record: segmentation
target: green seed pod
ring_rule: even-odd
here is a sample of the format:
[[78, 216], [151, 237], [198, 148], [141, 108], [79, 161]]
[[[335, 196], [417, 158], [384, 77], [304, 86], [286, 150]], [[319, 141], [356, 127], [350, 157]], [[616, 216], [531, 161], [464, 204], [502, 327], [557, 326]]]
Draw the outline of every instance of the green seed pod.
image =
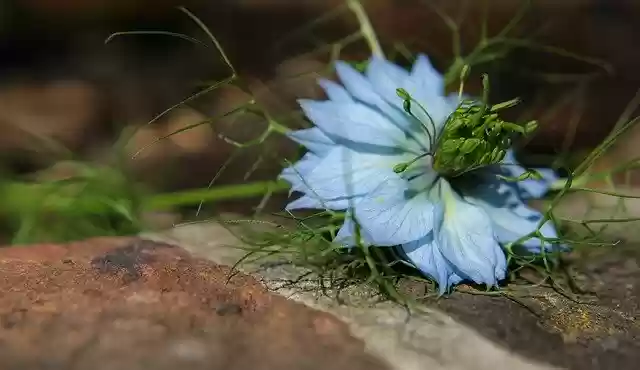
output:
[[516, 98], [511, 100], [493, 105], [492, 106], [490, 110], [492, 112], [497, 112], [497, 111], [505, 109], [510, 108], [520, 103], [520, 98]]
[[480, 165], [484, 163], [490, 163], [491, 161], [491, 153], [489, 152], [485, 152], [482, 156], [480, 160], [479, 161], [479, 165]]
[[447, 154], [453, 154], [457, 153], [460, 147], [465, 140], [464, 138], [453, 138], [451, 139], [443, 142], [441, 147], [441, 151]]
[[453, 163], [453, 167], [455, 170], [456, 171], [464, 171], [467, 166], [468, 168], [468, 165], [465, 160], [465, 156], [461, 155], [454, 157]]
[[472, 152], [480, 145], [481, 141], [480, 139], [472, 138], [464, 140], [464, 141], [460, 147], [460, 152], [463, 154], [468, 154]]
[[466, 125], [466, 123], [464, 119], [460, 119], [456, 118], [447, 122], [448, 127], [447, 128], [448, 130], [455, 131], [459, 129], [461, 127]]
[[504, 159], [505, 154], [506, 156], [506, 151], [497, 147], [495, 147], [492, 152], [491, 154], [491, 158], [490, 160], [492, 164], [498, 163]]
[[537, 121], [533, 120], [534, 121], [527, 122], [524, 127], [524, 132], [527, 136], [528, 135], [532, 133], [538, 128], [538, 124]]

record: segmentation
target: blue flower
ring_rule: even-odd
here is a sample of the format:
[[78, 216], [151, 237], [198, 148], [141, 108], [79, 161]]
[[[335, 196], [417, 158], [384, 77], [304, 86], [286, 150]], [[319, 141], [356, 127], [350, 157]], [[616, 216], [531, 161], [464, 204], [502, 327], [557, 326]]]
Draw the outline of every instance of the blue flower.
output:
[[[517, 176], [526, 170], [516, 164], [511, 153], [498, 165], [475, 171], [468, 181], [461, 183], [443, 177], [433, 170], [430, 155], [432, 138], [438, 136], [447, 118], [459, 104], [458, 95], [445, 95], [443, 77], [433, 68], [426, 56], [420, 54], [410, 72], [378, 56], [371, 59], [363, 75], [344, 62], [337, 62], [336, 70], [342, 84], [322, 79], [319, 83], [328, 97], [327, 101], [300, 100], [299, 105], [316, 127], [290, 132], [289, 137], [309, 150], [294, 166], [284, 169], [280, 177], [292, 184], [291, 191], [303, 194], [288, 205], [287, 209], [325, 209], [346, 211], [346, 218], [335, 240], [346, 246], [354, 246], [355, 224], [359, 225], [361, 242], [377, 246], [397, 246], [412, 264], [438, 283], [441, 295], [451, 286], [465, 280], [494, 287], [505, 275], [507, 266], [503, 246], [536, 230], [542, 215], [525, 204], [524, 199], [541, 196], [548, 188], [551, 178], [509, 184], [494, 175], [498, 173]], [[415, 110], [413, 117], [403, 110], [403, 101], [397, 95], [397, 88], [405, 89], [426, 110]], [[552, 246], [540, 239], [532, 238], [523, 243], [533, 253]], [[556, 232], [552, 224], [545, 224], [540, 231], [545, 238], [557, 238]], [[411, 163], [404, 171], [397, 171], [397, 165]]]

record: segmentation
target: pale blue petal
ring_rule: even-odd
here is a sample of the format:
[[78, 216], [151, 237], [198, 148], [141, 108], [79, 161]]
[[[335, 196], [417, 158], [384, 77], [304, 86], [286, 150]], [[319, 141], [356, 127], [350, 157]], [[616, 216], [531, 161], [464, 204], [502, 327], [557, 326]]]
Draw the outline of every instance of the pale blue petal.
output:
[[289, 203], [285, 208], [286, 210], [311, 209], [343, 210], [348, 208], [351, 202], [354, 202], [347, 199], [340, 198], [334, 199], [323, 199], [316, 197], [312, 194], [308, 195], [304, 195], [297, 199]]
[[434, 233], [432, 232], [426, 236], [416, 241], [402, 245], [401, 248], [408, 259], [423, 273], [437, 282], [440, 295], [446, 293], [450, 286], [461, 282], [462, 278], [456, 274], [449, 262], [444, 258], [434, 238]]
[[323, 157], [314, 169], [304, 177], [314, 195], [323, 199], [348, 198], [366, 195], [390, 178], [399, 178], [393, 170], [395, 164], [407, 161], [407, 156], [387, 156], [375, 154], [357, 152], [345, 147], [336, 147]]
[[372, 105], [377, 106], [381, 99], [373, 89], [370, 82], [361, 74], [346, 62], [338, 61], [335, 64], [336, 72], [342, 83], [349, 93], [355, 98], [361, 101]]
[[[421, 121], [410, 120], [413, 124], [412, 129], [423, 132], [427, 130], [432, 137], [437, 137], [438, 132], [449, 114], [456, 108], [458, 103], [457, 96], [444, 96], [444, 89], [434, 91], [434, 85], [442, 84], [442, 77], [438, 75], [436, 71], [431, 68], [431, 73], [426, 72], [423, 59], [419, 58], [411, 75], [405, 70], [400, 67], [381, 58], [372, 58], [367, 69], [367, 76], [378, 94], [397, 109], [404, 111], [403, 100], [397, 96], [397, 88], [404, 88], [417, 102], [412, 102], [411, 113]], [[429, 141], [427, 136], [424, 141]], [[430, 120], [434, 121], [432, 125]]]
[[397, 107], [402, 108], [402, 100], [397, 94], [397, 89], [402, 87], [405, 80], [409, 78], [409, 73], [405, 70], [397, 65], [379, 57], [372, 57], [369, 63], [366, 71], [366, 75], [373, 87], [374, 91], [387, 101]]
[[429, 191], [414, 191], [406, 180], [399, 177], [390, 177], [355, 205], [354, 212], [357, 220], [365, 231], [370, 235], [374, 244], [383, 246], [404, 244], [420, 239], [430, 232], [434, 226], [441, 218], [443, 210], [440, 203], [434, 201]]
[[318, 128], [314, 127], [312, 128], [293, 131], [286, 134], [289, 138], [305, 147], [309, 150], [321, 156], [327, 153], [336, 143], [334, 142]]
[[[372, 84], [368, 79], [352, 67], [346, 63], [340, 61], [336, 63], [336, 71], [340, 79], [348, 91], [353, 97], [369, 106], [379, 109], [395, 126], [408, 133], [414, 132], [416, 128], [416, 122], [409, 117], [404, 111], [395, 106], [390, 105], [377, 93]], [[403, 102], [398, 98], [399, 105]], [[401, 85], [396, 86], [401, 88]]]
[[432, 157], [429, 156], [415, 162], [403, 172], [399, 175], [408, 183], [408, 189], [418, 192], [424, 191], [433, 187], [434, 183], [439, 177], [438, 173], [433, 170], [432, 163]]
[[292, 184], [291, 191], [308, 192], [308, 184], [306, 181], [306, 177], [322, 162], [322, 158], [310, 152], [308, 152], [297, 162], [293, 165], [284, 169], [278, 177]]
[[316, 155], [314, 153], [308, 152], [297, 162], [294, 165], [284, 169], [279, 177], [287, 181], [292, 185], [289, 196], [294, 191], [301, 192], [305, 195], [290, 203], [286, 207], [287, 210], [303, 209], [324, 209], [339, 210], [346, 209], [358, 197], [340, 197], [340, 195], [326, 194], [322, 197], [313, 190], [314, 186], [312, 172], [323, 163], [323, 158]]
[[[497, 208], [482, 200], [474, 199], [469, 199], [469, 201], [482, 208], [489, 216], [493, 224], [494, 231], [499, 242], [504, 244], [514, 242], [537, 229], [539, 223], [542, 218], [542, 214], [534, 210], [522, 203], [516, 206]], [[546, 250], [550, 249], [552, 245], [537, 238], [530, 238], [521, 244], [531, 252], [540, 252], [544, 243]], [[548, 221], [539, 229], [544, 238], [550, 238], [554, 239], [558, 237], [557, 233], [552, 222]]]
[[[536, 210], [526, 205], [519, 195], [519, 191], [513, 184], [500, 180], [496, 177], [487, 177], [482, 185], [473, 187], [467, 194], [469, 201], [481, 207], [489, 214], [494, 225], [494, 230], [498, 239], [502, 243], [513, 242], [535, 230], [539, 222], [542, 218], [542, 214]], [[530, 238], [522, 245], [532, 252], [540, 251], [543, 244], [546, 250], [554, 246], [543, 242], [538, 238]], [[543, 236], [549, 238], [557, 238], [558, 236], [552, 222], [546, 222], [539, 231]]]
[[355, 223], [351, 217], [347, 217], [342, 226], [339, 230], [334, 240], [334, 242], [338, 243], [346, 247], [351, 247], [357, 245], [355, 238]]
[[335, 82], [330, 80], [324, 79], [319, 79], [318, 84], [322, 87], [326, 94], [329, 99], [336, 102], [353, 102], [353, 98], [351, 96], [342, 86]]
[[487, 213], [483, 209], [464, 200], [452, 190], [446, 181], [439, 181], [440, 193], [445, 205], [444, 217], [440, 229], [435, 231], [442, 255], [453, 267], [459, 276], [479, 284], [486, 284], [490, 286], [497, 285], [498, 281], [505, 277], [506, 269], [506, 259], [504, 253], [496, 239], [492, 223]]
[[405, 133], [399, 129], [387, 118], [375, 110], [364, 105], [356, 103], [338, 103], [330, 101], [299, 100], [300, 104], [307, 117], [312, 121], [324, 132], [330, 136], [336, 136], [357, 143], [380, 146], [391, 148], [402, 148], [406, 146], [407, 140]]
[[434, 125], [436, 136], [442, 128], [447, 118], [456, 108], [459, 101], [454, 95], [445, 96], [444, 85], [444, 79], [431, 65], [426, 56], [420, 55], [414, 65], [410, 78], [405, 79], [402, 86], [419, 104], [412, 104], [412, 113], [419, 118], [433, 136]]
[[414, 81], [415, 85], [419, 90], [420, 95], [424, 97], [442, 96], [445, 91], [444, 78], [433, 66], [427, 56], [423, 54], [419, 54], [415, 62], [411, 72], [411, 81]]
[[[338, 243], [346, 247], [352, 247], [358, 244], [355, 239], [356, 231], [356, 224], [351, 215], [349, 211], [345, 215], [345, 220], [342, 226], [335, 237], [334, 242]], [[371, 245], [371, 237], [361, 227], [359, 231], [360, 235], [360, 243], [367, 245]]]

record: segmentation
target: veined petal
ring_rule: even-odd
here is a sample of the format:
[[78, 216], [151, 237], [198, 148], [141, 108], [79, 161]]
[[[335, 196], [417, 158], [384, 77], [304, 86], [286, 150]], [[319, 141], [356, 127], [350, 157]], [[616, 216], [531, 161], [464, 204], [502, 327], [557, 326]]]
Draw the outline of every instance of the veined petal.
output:
[[293, 191], [302, 192], [304, 195], [288, 204], [285, 209], [289, 210], [302, 209], [321, 209], [340, 210], [348, 208], [353, 202], [357, 200], [357, 197], [346, 197], [338, 195], [330, 195], [324, 194], [324, 197], [317, 194], [313, 189], [313, 184], [308, 179], [313, 171], [322, 163], [322, 158], [308, 151], [298, 163], [297, 161], [294, 165], [284, 169], [279, 177], [289, 182], [292, 186], [290, 192], [290, 196]]
[[351, 247], [356, 245], [355, 234], [355, 229], [356, 225], [355, 224], [351, 217], [347, 217], [335, 237], [334, 242], [338, 243], [346, 247]]
[[427, 157], [421, 159], [410, 166], [399, 175], [408, 183], [408, 189], [419, 192], [432, 188], [439, 175], [433, 170], [431, 157]]
[[[491, 219], [493, 225], [493, 229], [500, 243], [511, 243], [532, 232], [537, 230], [539, 222], [542, 218], [542, 214], [521, 203], [517, 206], [503, 207], [495, 207], [483, 200], [475, 199], [469, 199], [469, 201], [483, 209]], [[544, 249], [549, 249], [553, 246], [549, 242], [544, 242], [539, 238], [535, 237], [527, 240], [521, 244], [531, 252], [540, 252], [544, 244]], [[539, 230], [543, 237], [548, 238], [557, 238], [558, 236], [552, 222], [548, 221]]]
[[437, 136], [441, 130], [448, 116], [456, 109], [458, 102], [457, 98], [450, 96], [445, 96], [444, 85], [444, 79], [432, 66], [426, 56], [420, 55], [414, 65], [410, 77], [404, 80], [402, 87], [418, 102], [412, 105], [412, 113], [419, 118], [423, 125], [424, 129], [427, 129], [432, 136]]
[[[352, 217], [350, 212], [345, 213], [345, 220], [342, 226], [335, 237], [334, 242], [344, 245], [346, 247], [352, 247], [357, 245], [355, 237], [356, 233], [356, 224]], [[360, 243], [368, 245], [371, 245], [371, 237], [366, 232], [366, 231], [361, 228], [359, 229], [360, 237]]]
[[287, 133], [287, 136], [294, 141], [302, 145], [312, 152], [320, 156], [322, 156], [328, 152], [336, 143], [334, 142], [317, 127], [298, 130]]
[[397, 107], [402, 107], [402, 100], [397, 94], [397, 89], [402, 87], [405, 80], [409, 78], [409, 72], [405, 70], [397, 65], [379, 57], [372, 57], [369, 63], [366, 72], [366, 76], [371, 83], [373, 90], [388, 102]]
[[[487, 176], [482, 184], [467, 192], [467, 200], [485, 210], [492, 220], [496, 236], [500, 243], [507, 243], [514, 242], [524, 236], [536, 230], [543, 214], [525, 204], [519, 194], [520, 192], [513, 183], [508, 183], [493, 176]], [[531, 238], [521, 244], [531, 252], [539, 252], [544, 244], [547, 250], [553, 246], [549, 243], [544, 243], [540, 238]], [[552, 222], [547, 222], [539, 229], [542, 236], [548, 238], [557, 238], [558, 235]]]
[[399, 177], [389, 177], [385, 182], [381, 182], [377, 188], [355, 205], [354, 212], [357, 220], [363, 228], [371, 237], [374, 244], [383, 246], [388, 245], [398, 245], [411, 242], [420, 239], [433, 230], [434, 224], [438, 223], [441, 218], [443, 210], [441, 204], [425, 189], [418, 191], [411, 189], [408, 182]]
[[342, 86], [335, 82], [330, 80], [324, 79], [319, 79], [318, 84], [322, 87], [326, 94], [329, 99], [336, 102], [353, 102], [353, 99], [349, 93]]
[[460, 277], [471, 280], [479, 284], [486, 284], [490, 286], [497, 285], [498, 281], [504, 278], [506, 271], [506, 259], [504, 253], [497, 241], [489, 215], [481, 208], [466, 201], [454, 192], [446, 181], [442, 179], [439, 183], [440, 193], [445, 205], [444, 217], [440, 228], [436, 232], [438, 242], [443, 256], [453, 267]]
[[[391, 105], [380, 96], [369, 79], [368, 79], [352, 67], [346, 63], [340, 61], [336, 63], [336, 71], [340, 79], [350, 94], [356, 99], [369, 106], [378, 108], [395, 126], [408, 133], [414, 132], [417, 127], [415, 122], [400, 108]], [[398, 101], [401, 107], [402, 101], [398, 97]], [[402, 86], [398, 80], [398, 88]]]
[[291, 191], [307, 192], [309, 188], [305, 180], [304, 180], [321, 162], [322, 158], [311, 152], [307, 152], [300, 160], [293, 165], [284, 169], [278, 177], [292, 184]]
[[359, 103], [338, 103], [331, 101], [300, 100], [299, 102], [307, 117], [311, 120], [323, 131], [331, 136], [336, 136], [357, 143], [402, 149], [406, 146], [407, 140], [405, 133], [394, 125], [389, 119], [373, 109]]
[[414, 81], [415, 87], [419, 89], [416, 93], [418, 93], [423, 97], [442, 96], [444, 93], [444, 78], [433, 66], [427, 56], [423, 54], [419, 54], [411, 71], [410, 81]]
[[373, 89], [369, 81], [361, 74], [346, 62], [340, 61], [336, 61], [335, 66], [336, 72], [340, 80], [349, 93], [355, 98], [361, 101], [369, 104], [376, 105], [381, 99]]
[[447, 260], [443, 257], [438, 244], [434, 238], [434, 233], [432, 232], [417, 241], [401, 245], [401, 249], [406, 256], [421, 272], [435, 280], [438, 284], [440, 296], [448, 290], [451, 285], [459, 283], [463, 279], [456, 274], [454, 270]]
[[304, 195], [288, 204], [285, 209], [290, 211], [300, 209], [316, 209], [339, 210], [343, 210], [348, 208], [350, 204], [358, 199], [351, 200], [342, 198], [328, 199], [322, 199], [318, 197], [314, 196], [314, 194], [307, 194], [309, 195]]
[[321, 160], [313, 170], [306, 174], [305, 181], [310, 187], [309, 192], [322, 199], [332, 199], [343, 197], [348, 199], [357, 196], [364, 196], [391, 178], [399, 178], [393, 170], [393, 165], [407, 160], [407, 156], [383, 155], [357, 152], [345, 147], [335, 147]]

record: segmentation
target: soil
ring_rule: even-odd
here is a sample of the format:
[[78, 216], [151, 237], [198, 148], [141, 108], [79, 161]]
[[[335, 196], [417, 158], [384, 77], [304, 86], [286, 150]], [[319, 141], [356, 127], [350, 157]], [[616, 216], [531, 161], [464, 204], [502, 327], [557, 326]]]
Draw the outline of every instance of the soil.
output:
[[574, 281], [584, 293], [577, 296], [578, 300], [569, 299], [552, 288], [532, 288], [532, 296], [528, 298], [519, 298], [517, 302], [503, 297], [458, 293], [427, 304], [440, 308], [459, 320], [473, 327], [486, 337], [516, 352], [531, 358], [574, 370], [627, 369], [637, 369], [640, 358], [640, 245], [628, 244], [576, 253], [572, 256]]

